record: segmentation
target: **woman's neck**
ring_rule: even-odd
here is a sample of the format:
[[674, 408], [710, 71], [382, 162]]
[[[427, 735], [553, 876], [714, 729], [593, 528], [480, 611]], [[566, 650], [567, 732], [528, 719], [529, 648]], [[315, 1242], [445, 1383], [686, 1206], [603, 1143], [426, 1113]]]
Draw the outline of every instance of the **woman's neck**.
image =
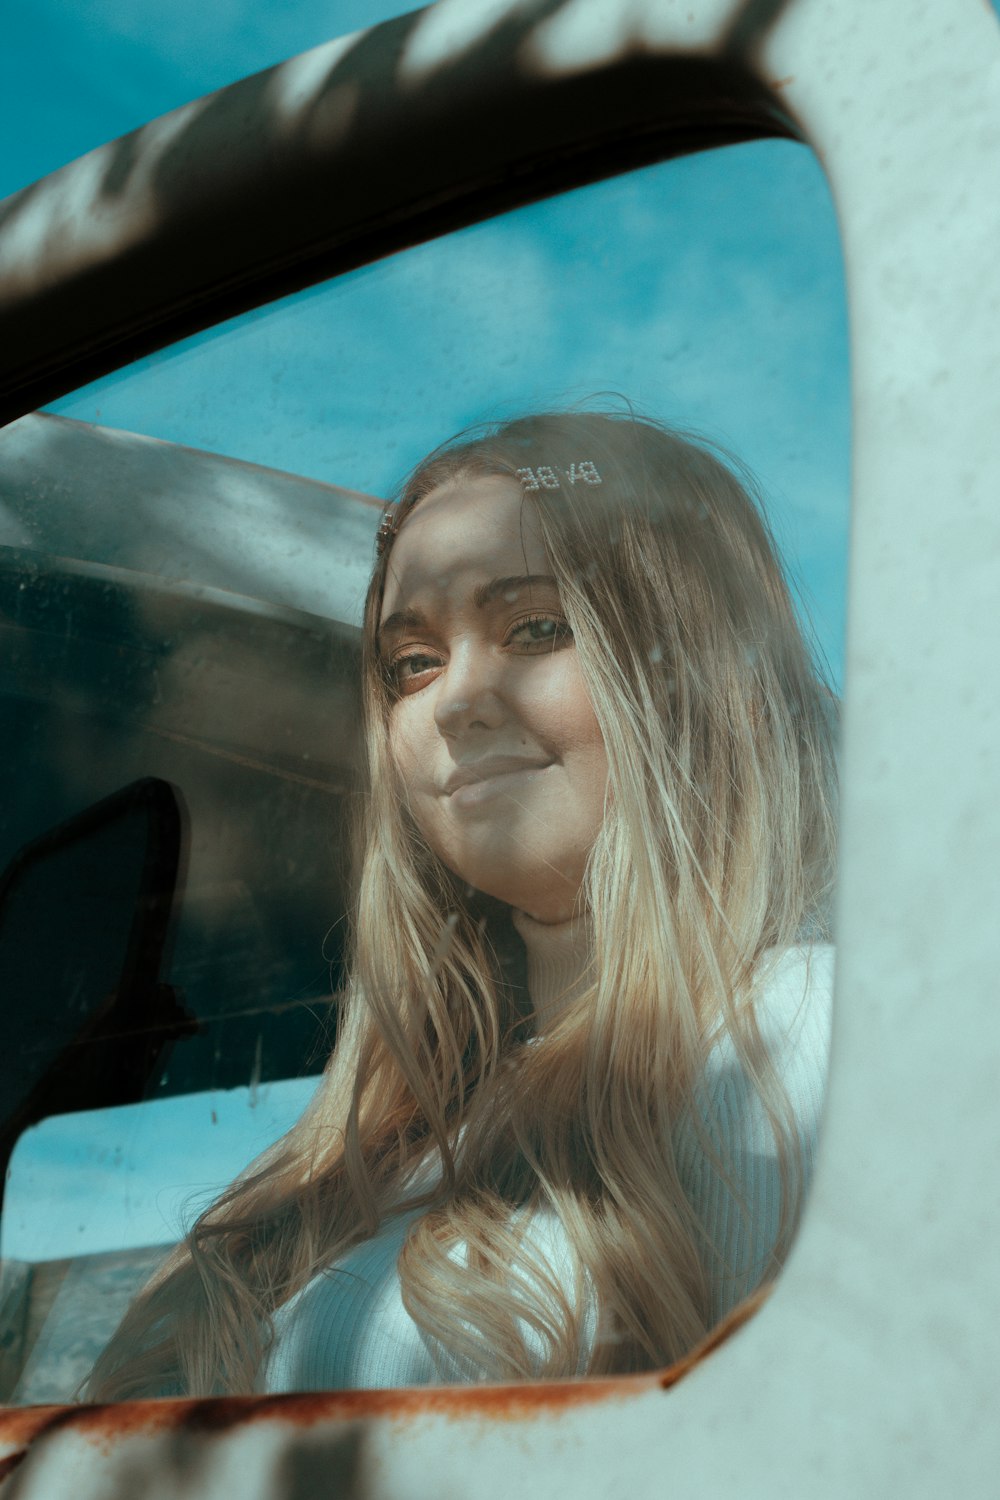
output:
[[536, 1034], [542, 1034], [565, 1007], [580, 995], [593, 980], [592, 963], [592, 931], [588, 917], [578, 917], [558, 923], [542, 923], [515, 908], [512, 914], [514, 927], [524, 942], [527, 961], [527, 985], [536, 1021]]

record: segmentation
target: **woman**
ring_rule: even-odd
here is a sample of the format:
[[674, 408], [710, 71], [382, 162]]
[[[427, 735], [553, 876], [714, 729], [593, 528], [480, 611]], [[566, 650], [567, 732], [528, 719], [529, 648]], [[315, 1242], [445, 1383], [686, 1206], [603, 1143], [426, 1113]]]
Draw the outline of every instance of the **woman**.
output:
[[90, 1397], [383, 1385], [632, 1371], [672, 1362], [782, 1261], [808, 1176], [823, 1088], [830, 994], [829, 901], [834, 868], [832, 702], [811, 664], [766, 526], [735, 472], [700, 443], [633, 415], [571, 412], [526, 417], [440, 449], [420, 466], [383, 522], [364, 621], [364, 694], [369, 765], [347, 1002], [326, 1076], [301, 1122], [219, 1198], [135, 1304], [90, 1379]]

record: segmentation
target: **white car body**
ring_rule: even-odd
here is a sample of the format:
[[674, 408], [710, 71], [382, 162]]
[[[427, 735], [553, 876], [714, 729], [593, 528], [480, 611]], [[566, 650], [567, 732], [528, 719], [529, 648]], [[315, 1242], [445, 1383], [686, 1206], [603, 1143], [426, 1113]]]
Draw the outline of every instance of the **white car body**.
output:
[[[401, 110], [409, 81], [462, 63], [489, 36], [508, 15], [537, 80], [587, 75], [637, 54], [679, 68], [728, 55], [775, 113], [793, 117], [826, 170], [839, 216], [848, 280], [854, 408], [854, 492], [845, 714], [843, 832], [833, 1064], [820, 1159], [802, 1228], [782, 1280], [757, 1314], [684, 1373], [551, 1385], [7, 1410], [0, 1419], [0, 1496], [28, 1500], [104, 1497], [377, 1497], [381, 1500], [441, 1500], [445, 1497], [719, 1497], [995, 1497], [1000, 1473], [998, 1413], [1000, 1074], [1000, 682], [997, 633], [1000, 562], [1000, 26], [984, 0], [683, 0], [569, 0], [545, 8], [501, 0], [441, 0], [420, 17], [398, 69]], [[158, 232], [148, 187], [158, 154], [197, 117], [197, 105], [149, 127], [145, 159], [114, 219], [87, 216], [101, 152], [53, 176], [0, 227], [0, 287], [31, 316], [32, 297]], [[270, 78], [286, 135], [351, 60], [349, 41], [286, 65]], [[59, 390], [58, 360], [50, 352], [45, 370], [14, 372], [6, 387], [13, 416]], [[68, 354], [63, 389], [82, 378]]]

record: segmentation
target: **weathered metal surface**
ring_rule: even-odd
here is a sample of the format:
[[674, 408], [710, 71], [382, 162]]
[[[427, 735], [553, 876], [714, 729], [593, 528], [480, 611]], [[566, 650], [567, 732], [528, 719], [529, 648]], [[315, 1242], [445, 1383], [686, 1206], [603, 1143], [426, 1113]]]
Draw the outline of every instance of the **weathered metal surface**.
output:
[[[430, 1388], [390, 1391], [365, 1391], [189, 1401], [152, 1401], [84, 1407], [40, 1406], [0, 1412], [0, 1482], [18, 1472], [18, 1486], [35, 1485], [35, 1473], [58, 1471], [65, 1459], [50, 1460], [50, 1450], [75, 1443], [110, 1458], [112, 1467], [102, 1466], [99, 1493], [125, 1493], [132, 1478], [116, 1474], [125, 1444], [134, 1450], [126, 1455], [125, 1472], [156, 1488], [154, 1493], [207, 1496], [210, 1492], [192, 1477], [199, 1469], [206, 1482], [213, 1469], [223, 1473], [216, 1450], [241, 1442], [248, 1429], [268, 1428], [262, 1486], [245, 1474], [240, 1493], [277, 1500], [303, 1500], [319, 1494], [372, 1494], [372, 1474], [361, 1466], [364, 1428], [376, 1424], [399, 1436], [410, 1425], [425, 1418], [497, 1423], [535, 1422], [572, 1410], [584, 1410], [662, 1391], [678, 1383], [752, 1317], [769, 1294], [764, 1289], [735, 1309], [689, 1356], [664, 1371], [642, 1376], [525, 1385]], [[322, 1436], [316, 1452], [297, 1465], [295, 1434], [317, 1434]]]
[[[700, 118], [696, 86], [705, 53], [734, 48], [819, 152], [829, 175], [843, 229], [852, 319], [856, 484], [847, 680], [846, 785], [835, 1057], [823, 1151], [802, 1234], [773, 1298], [752, 1324], [666, 1393], [655, 1378], [583, 1386], [328, 1396], [79, 1412], [11, 1412], [2, 1419], [9, 1468], [3, 1500], [125, 1495], [378, 1496], [415, 1500], [471, 1495], [742, 1497], [878, 1495], [993, 1497], [1000, 1465], [995, 1379], [1000, 1293], [993, 1252], [1000, 1233], [992, 1166], [1000, 1155], [998, 973], [1000, 966], [1000, 799], [996, 795], [996, 600], [1000, 591], [1000, 476], [995, 401], [1000, 382], [1000, 102], [996, 16], [978, 0], [915, 8], [905, 0], [583, 1], [535, 7], [443, 3], [435, 10], [441, 90], [432, 104], [445, 124], [451, 95], [463, 100], [467, 174], [445, 153], [438, 197], [424, 178], [414, 199], [420, 226], [398, 231], [397, 243], [498, 200], [497, 180], [522, 173], [527, 193], [555, 180], [560, 151], [603, 171], [610, 145], [582, 131], [573, 108], [554, 132], [550, 110], [522, 113], [514, 77], [521, 57], [541, 100], [544, 78], [611, 78], [622, 58], [670, 58], [658, 80], [685, 79], [683, 101], [641, 95], [652, 137], [710, 127], [718, 97], [709, 86]], [[151, 339], [168, 315], [161, 303], [129, 314], [110, 341]], [[360, 131], [367, 76], [351, 72], [360, 94], [315, 93]], [[503, 163], [484, 146], [503, 103], [504, 130], [527, 128]], [[80, 331], [76, 370], [108, 357], [94, 329]], [[300, 275], [316, 247], [299, 215], [290, 230]], [[30, 379], [41, 389], [59, 363], [50, 332]], [[386, 245], [404, 206], [395, 200], [372, 232], [366, 245]], [[534, 177], [526, 166], [532, 134], [554, 144]], [[383, 34], [413, 48], [427, 17]], [[357, 63], [378, 53], [378, 33], [342, 54]], [[237, 302], [260, 270], [243, 269]]]
[[[0, 1458], [0, 1484], [11, 1476], [10, 1494], [41, 1494], [54, 1477], [61, 1488], [73, 1471], [75, 1496], [129, 1494], [129, 1484], [141, 1483], [143, 1494], [215, 1496], [232, 1465], [239, 1471], [240, 1493], [252, 1499], [371, 1493], [371, 1473], [362, 1478], [358, 1464], [368, 1428], [379, 1428], [395, 1441], [416, 1424], [439, 1424], [439, 1420], [496, 1424], [532, 1422], [571, 1410], [587, 1410], [658, 1390], [657, 1375], [621, 1379], [507, 1387], [445, 1388], [189, 1401], [142, 1402], [100, 1407], [46, 1407], [9, 1411], [0, 1418], [0, 1441], [7, 1450]], [[344, 1457], [351, 1455], [347, 1489], [329, 1485]], [[295, 1453], [304, 1455], [307, 1482], [280, 1478], [282, 1470], [300, 1469]], [[308, 1451], [318, 1437], [315, 1456]], [[256, 1430], [257, 1444], [248, 1442]]]

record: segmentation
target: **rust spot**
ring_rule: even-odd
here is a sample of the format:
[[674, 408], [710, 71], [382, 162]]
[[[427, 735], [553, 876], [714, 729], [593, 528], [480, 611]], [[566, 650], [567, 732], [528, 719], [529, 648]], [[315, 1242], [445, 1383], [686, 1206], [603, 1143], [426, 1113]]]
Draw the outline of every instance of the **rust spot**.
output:
[[[670, 1388], [706, 1358], [754, 1315], [771, 1291], [764, 1286], [739, 1305], [684, 1358], [663, 1370], [639, 1375], [506, 1385], [428, 1387], [202, 1399], [152, 1400], [100, 1405], [22, 1408], [0, 1411], [0, 1439], [22, 1450], [42, 1438], [66, 1428], [101, 1446], [131, 1435], [182, 1431], [219, 1435], [261, 1421], [276, 1421], [306, 1429], [320, 1422], [354, 1423], [373, 1418], [403, 1421], [430, 1414], [460, 1419], [521, 1420], [554, 1414], [568, 1409]], [[25, 1456], [21, 1451], [0, 1462], [0, 1479]]]
[[0, 1460], [0, 1483], [2, 1483], [10, 1474], [27, 1456], [26, 1450], [21, 1450], [10, 1455]]
[[795, 80], [795, 75], [789, 75], [777, 80], [771, 80], [769, 85], [774, 91], [779, 91], [793, 84]]
[[305, 1427], [324, 1420], [355, 1422], [369, 1417], [402, 1420], [425, 1414], [496, 1419], [537, 1415], [655, 1388], [656, 1376], [645, 1376], [501, 1386], [439, 1387], [216, 1399], [194, 1403], [170, 1403], [178, 1411], [178, 1424], [190, 1429], [217, 1432], [261, 1420], [277, 1420]]
[[621, 1398], [658, 1388], [657, 1374], [505, 1386], [441, 1387], [179, 1400], [153, 1400], [89, 1406], [31, 1408], [0, 1413], [0, 1439], [26, 1446], [65, 1428], [99, 1445], [130, 1435], [182, 1430], [216, 1435], [267, 1419], [305, 1428], [324, 1421], [354, 1422], [374, 1418], [406, 1420], [425, 1414], [503, 1420], [551, 1414], [570, 1407]]
[[707, 1358], [752, 1318], [767, 1299], [771, 1291], [771, 1284], [764, 1284], [740, 1303], [696, 1345], [688, 1355], [659, 1373], [658, 1383], [662, 1389], [669, 1389], [693, 1368]]
[[46, 1406], [0, 1409], [0, 1441], [15, 1445], [28, 1443], [33, 1439], [39, 1429], [52, 1414], [61, 1410], [60, 1407]]

